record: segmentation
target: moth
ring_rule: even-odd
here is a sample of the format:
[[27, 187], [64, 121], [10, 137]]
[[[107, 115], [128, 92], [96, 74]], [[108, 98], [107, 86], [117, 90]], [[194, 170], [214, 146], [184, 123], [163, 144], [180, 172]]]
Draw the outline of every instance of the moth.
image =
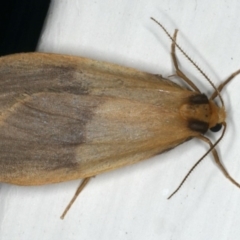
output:
[[[215, 146], [222, 138], [226, 129], [226, 114], [223, 101], [220, 92], [227, 83], [240, 73], [239, 69], [217, 88], [212, 83], [196, 64], [195, 66], [211, 84], [214, 90], [213, 95], [209, 98], [199, 90], [196, 86], [179, 68], [175, 52], [176, 46], [194, 64], [192, 60], [184, 53], [176, 41], [177, 31], [171, 36], [160, 23], [153, 19], [165, 31], [172, 41], [172, 59], [178, 76], [188, 84], [187, 89], [161, 76], [143, 72], [133, 69], [80, 57], [43, 53], [27, 53], [5, 56], [0, 58], [0, 181], [18, 185], [39, 185], [56, 183], [80, 178], [84, 179], [71, 202], [62, 216], [63, 217], [77, 196], [92, 176], [138, 162], [169, 150], [195, 137], [200, 139], [207, 143], [210, 148], [199, 161], [203, 159], [211, 151], [216, 162], [227, 178], [239, 187], [238, 183], [231, 177], [220, 162]], [[222, 136], [213, 144], [204, 134], [211, 128], [214, 132], [219, 130], [223, 126]], [[217, 95], [220, 99], [222, 106], [215, 105], [214, 99]], [[189, 173], [180, 185], [184, 182]]]

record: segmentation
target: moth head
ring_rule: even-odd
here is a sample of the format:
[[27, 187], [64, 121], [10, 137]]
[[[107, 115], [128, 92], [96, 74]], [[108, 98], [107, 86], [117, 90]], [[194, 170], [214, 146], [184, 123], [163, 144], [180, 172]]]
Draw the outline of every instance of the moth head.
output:
[[212, 132], [216, 132], [220, 131], [222, 127], [222, 123], [224, 123], [226, 119], [226, 112], [224, 107], [219, 107], [211, 100], [210, 99], [209, 104], [211, 112], [211, 116], [209, 122], [209, 128]]
[[218, 107], [216, 103], [213, 101], [208, 99], [206, 95], [204, 94], [195, 94], [190, 97], [186, 103], [181, 106], [180, 111], [182, 118], [186, 120], [188, 124], [188, 126], [191, 130], [202, 133], [202, 134], [206, 133], [209, 128], [212, 132], [216, 132], [220, 130], [222, 126], [223, 123], [225, 123], [226, 115], [225, 108], [223, 107]]

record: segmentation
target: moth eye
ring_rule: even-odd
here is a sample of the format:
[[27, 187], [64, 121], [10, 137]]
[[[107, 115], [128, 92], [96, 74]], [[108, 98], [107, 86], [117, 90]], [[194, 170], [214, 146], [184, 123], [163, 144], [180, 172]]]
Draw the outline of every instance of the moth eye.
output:
[[213, 132], [217, 132], [221, 130], [222, 126], [223, 125], [219, 123], [215, 125], [215, 126], [209, 129]]

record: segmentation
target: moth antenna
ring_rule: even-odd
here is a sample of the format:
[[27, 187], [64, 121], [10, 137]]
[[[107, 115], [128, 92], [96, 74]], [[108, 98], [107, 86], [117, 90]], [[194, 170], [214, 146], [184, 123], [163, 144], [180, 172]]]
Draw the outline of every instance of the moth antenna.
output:
[[[179, 191], [182, 186], [189, 176], [198, 165], [210, 152], [214, 150], [217, 145], [222, 139], [225, 134], [227, 125], [226, 124], [225, 122], [221, 124], [223, 124], [224, 128], [220, 137], [217, 141], [213, 144], [212, 145], [208, 151], [196, 162], [188, 172], [179, 185], [176, 189], [168, 198], [169, 199]], [[215, 154], [214, 156], [215, 161], [221, 169], [222, 171], [228, 179], [232, 182], [237, 186], [240, 187], [240, 185], [231, 177], [230, 176], [225, 169], [221, 164], [218, 158], [217, 160]], [[198, 138], [208, 143], [210, 142], [210, 140], [206, 141], [206, 139], [204, 136], [200, 135]]]
[[223, 107], [224, 107], [224, 102], [218, 89], [213, 83], [210, 79], [201, 69], [186, 53], [179, 45], [169, 33], [166, 29], [162, 24], [152, 17], [150, 19], [152, 20], [159, 25], [166, 34], [176, 46], [183, 55], [192, 63], [195, 67], [205, 78], [210, 84], [213, 88], [219, 97], [220, 100]]
[[[167, 199], [169, 200], [170, 199], [179, 191], [187, 179], [193, 171], [203, 159], [205, 156], [205, 155], [197, 161], [188, 172], [183, 179], [179, 185], [172, 193]], [[211, 152], [211, 149], [210, 150]]]

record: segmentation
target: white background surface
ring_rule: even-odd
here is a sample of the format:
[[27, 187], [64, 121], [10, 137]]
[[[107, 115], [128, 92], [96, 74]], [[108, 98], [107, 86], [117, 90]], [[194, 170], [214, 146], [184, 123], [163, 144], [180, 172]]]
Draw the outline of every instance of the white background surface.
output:
[[[84, 190], [63, 221], [59, 218], [77, 188], [79, 181], [36, 187], [22, 187], [0, 184], [0, 239], [42, 239], [46, 240], [61, 239], [102, 240], [108, 239], [121, 240], [146, 239], [150, 240], [169, 239], [176, 240], [197, 239], [238, 239], [240, 235], [240, 190], [228, 181], [216, 166], [211, 155], [195, 170], [180, 191], [172, 200], [168, 201], [167, 197], [175, 188], [189, 169], [206, 150], [208, 146], [197, 140], [193, 140], [166, 153], [133, 166], [127, 167], [95, 177]], [[173, 71], [170, 55], [170, 41], [163, 32], [149, 17], [156, 17], [172, 34], [175, 28], [181, 30], [178, 39], [180, 44], [217, 85], [240, 66], [240, 2], [236, 0], [199, 1], [185, 0], [181, 1], [165, 0], [104, 0], [75, 0], [56, 0], [52, 3], [39, 46], [40, 51], [77, 55], [112, 62], [165, 76], [171, 75]], [[217, 149], [229, 171], [240, 183], [240, 152], [239, 143], [240, 129], [238, 125], [240, 117], [239, 100], [240, 76], [225, 89], [223, 94], [228, 115], [228, 129], [225, 137]], [[178, 54], [182, 67], [189, 73], [193, 80], [208, 95], [212, 90], [210, 86], [182, 56]], [[214, 141], [213, 133], [207, 135]]]

